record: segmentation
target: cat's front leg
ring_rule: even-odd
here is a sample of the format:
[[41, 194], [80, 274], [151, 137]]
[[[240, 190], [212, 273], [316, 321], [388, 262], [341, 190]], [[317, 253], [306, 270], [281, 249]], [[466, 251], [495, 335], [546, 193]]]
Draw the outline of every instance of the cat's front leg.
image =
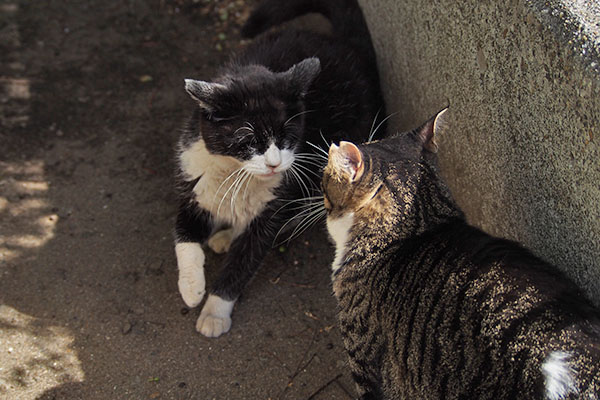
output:
[[205, 285], [204, 267], [205, 257], [204, 252], [199, 243], [195, 242], [182, 242], [176, 244], [175, 249], [177, 260], [179, 274], [178, 275], [178, 288], [184, 302], [190, 308], [196, 307], [203, 299], [205, 292]]
[[231, 313], [236, 300], [227, 300], [215, 294], [209, 294], [196, 324], [196, 330], [206, 337], [217, 337], [229, 331], [231, 324]]
[[190, 209], [190, 206], [180, 208], [176, 223], [176, 242], [175, 249], [177, 260], [179, 274], [178, 279], [178, 288], [183, 300], [187, 306], [191, 308], [197, 306], [202, 300], [205, 294], [205, 278], [204, 271], [205, 255], [201, 245], [208, 237], [212, 229], [210, 217], [206, 211]]
[[273, 238], [267, 225], [273, 213], [262, 213], [264, 214], [254, 219], [252, 223], [232, 242], [223, 267], [209, 295], [196, 324], [197, 331], [208, 337], [217, 337], [229, 331], [231, 324], [231, 313], [235, 302], [244, 288], [258, 270], [267, 251], [272, 246]]

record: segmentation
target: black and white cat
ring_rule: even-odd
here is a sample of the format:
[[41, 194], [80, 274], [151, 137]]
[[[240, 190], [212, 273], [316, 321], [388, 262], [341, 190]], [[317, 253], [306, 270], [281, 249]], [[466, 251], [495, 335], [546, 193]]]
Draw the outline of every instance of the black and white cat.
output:
[[210, 82], [187, 79], [184, 87], [198, 105], [179, 142], [177, 186], [181, 203], [176, 223], [176, 253], [179, 272], [178, 286], [184, 301], [191, 308], [202, 302], [206, 288], [204, 273], [205, 254], [201, 246], [205, 241], [214, 252], [228, 252], [222, 269], [212, 286], [195, 328], [205, 336], [216, 337], [230, 330], [233, 305], [244, 287], [254, 275], [279, 231], [294, 214], [295, 207], [285, 207], [292, 201], [310, 196], [319, 184], [322, 162], [307, 143], [336, 142], [342, 139], [363, 142], [383, 109], [374, 54], [361, 12], [355, 0], [314, 1], [298, 0], [285, 2], [267, 0], [255, 10], [242, 31], [249, 37], [304, 13], [319, 12], [329, 18], [334, 32], [331, 36], [299, 30], [286, 29], [259, 37], [237, 56]]

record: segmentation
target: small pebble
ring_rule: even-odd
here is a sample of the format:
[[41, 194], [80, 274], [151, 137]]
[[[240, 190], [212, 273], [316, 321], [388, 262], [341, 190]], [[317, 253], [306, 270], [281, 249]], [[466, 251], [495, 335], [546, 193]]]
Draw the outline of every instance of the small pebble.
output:
[[132, 326], [130, 322], [126, 322], [123, 326], [122, 329], [122, 333], [125, 335], [131, 332], [132, 328]]

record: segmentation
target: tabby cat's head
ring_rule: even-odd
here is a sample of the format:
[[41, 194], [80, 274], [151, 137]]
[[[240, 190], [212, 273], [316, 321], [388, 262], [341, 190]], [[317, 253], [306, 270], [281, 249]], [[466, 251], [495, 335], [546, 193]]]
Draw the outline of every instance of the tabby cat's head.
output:
[[294, 151], [300, 144], [304, 130], [304, 120], [305, 108], [303, 99], [320, 70], [320, 61], [316, 58], [307, 58], [284, 72], [273, 72], [260, 65], [239, 66], [231, 68], [222, 76], [214, 82], [209, 82], [186, 79], [185, 84], [186, 91], [196, 100], [200, 108], [199, 131], [207, 149], [213, 154], [233, 157], [241, 163], [246, 170], [260, 177], [268, 177], [284, 171], [290, 167], [294, 160]]
[[[446, 113], [446, 108], [415, 130], [398, 134], [389, 138], [356, 146], [349, 142], [341, 142], [339, 146], [331, 145], [328, 162], [323, 174], [322, 186], [327, 217], [328, 228], [333, 237], [341, 221], [349, 219], [356, 223], [356, 218], [361, 218], [363, 224], [375, 226], [395, 227], [399, 229], [418, 230], [417, 224], [422, 224], [428, 221], [417, 221], [416, 208], [423, 210], [430, 208], [439, 210], [439, 215], [460, 213], [451, 199], [450, 193], [437, 172], [437, 153], [436, 135], [439, 131]], [[425, 193], [429, 196], [426, 201], [421, 198]], [[395, 232], [405, 236], [408, 232]], [[425, 204], [428, 200], [433, 204]]]

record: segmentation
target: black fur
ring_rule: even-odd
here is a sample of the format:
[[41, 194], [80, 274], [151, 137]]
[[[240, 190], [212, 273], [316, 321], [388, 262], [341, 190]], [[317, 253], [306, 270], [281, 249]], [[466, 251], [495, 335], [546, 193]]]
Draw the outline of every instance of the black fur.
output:
[[[263, 154], [271, 141], [281, 148], [306, 153], [315, 152], [307, 143], [337, 142], [342, 139], [362, 142], [384, 114], [374, 55], [360, 9], [355, 1], [338, 0], [332, 1], [323, 0], [319, 9], [334, 21], [334, 35], [325, 35], [307, 31], [287, 29], [260, 36], [227, 64], [211, 82], [190, 82], [186, 88], [199, 104], [180, 140], [181, 152], [202, 138], [211, 154], [225, 155], [247, 161], [253, 154]], [[210, 292], [228, 300], [235, 300], [256, 271], [279, 229], [294, 213], [288, 208], [282, 207], [284, 199], [299, 199], [306, 195], [296, 181], [287, 176], [276, 190], [276, 196], [232, 244], [221, 272]], [[199, 208], [190, 192], [198, 178], [179, 174], [178, 181], [181, 204], [176, 226], [176, 240], [204, 243], [215, 227], [211, 212]], [[243, 32], [253, 35], [313, 9], [303, 5], [321, 3], [313, 1], [295, 0], [283, 2], [266, 1], [250, 18]], [[317, 188], [321, 171], [317, 166], [307, 163], [306, 179], [311, 178], [313, 187]], [[339, 11], [352, 18], [344, 22], [335, 17]], [[349, 42], [345, 36], [350, 32], [358, 39]]]

